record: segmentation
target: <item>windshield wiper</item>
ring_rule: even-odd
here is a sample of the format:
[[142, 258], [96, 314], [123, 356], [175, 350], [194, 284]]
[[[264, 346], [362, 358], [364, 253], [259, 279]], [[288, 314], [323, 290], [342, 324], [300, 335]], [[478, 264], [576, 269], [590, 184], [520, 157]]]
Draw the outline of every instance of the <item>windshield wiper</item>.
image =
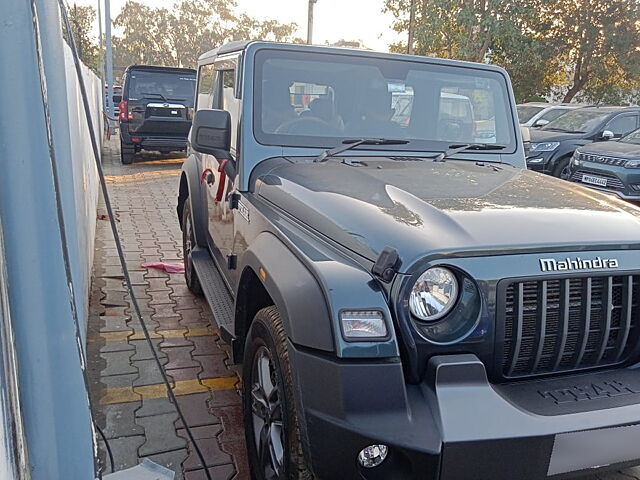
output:
[[448, 150], [437, 155], [431, 158], [436, 162], [443, 161], [451, 156], [466, 150], [501, 150], [506, 148], [506, 145], [490, 144], [481, 144], [475, 143], [473, 144], [458, 144], [450, 145]]
[[328, 158], [361, 145], [400, 145], [409, 143], [409, 140], [396, 139], [374, 138], [362, 138], [360, 139], [346, 139], [342, 141], [342, 145], [324, 151], [314, 159], [314, 163], [326, 161]]
[[163, 95], [159, 93], [153, 92], [142, 92], [142, 95], [146, 96], [150, 95], [154, 95], [159, 97], [163, 99], [166, 102], [170, 101]]

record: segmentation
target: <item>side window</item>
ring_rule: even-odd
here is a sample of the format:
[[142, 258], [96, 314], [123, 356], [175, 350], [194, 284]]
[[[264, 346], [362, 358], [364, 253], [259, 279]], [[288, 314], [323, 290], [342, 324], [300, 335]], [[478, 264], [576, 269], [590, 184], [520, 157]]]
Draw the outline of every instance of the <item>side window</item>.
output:
[[198, 82], [196, 104], [196, 109], [211, 108], [212, 106], [212, 102], [214, 78], [214, 68], [212, 64], [201, 66], [198, 73]]
[[227, 111], [230, 113], [232, 130], [231, 141], [231, 149], [234, 153], [237, 139], [237, 130], [240, 112], [240, 100], [235, 97], [235, 91], [234, 87], [235, 83], [235, 70], [224, 70], [218, 72], [220, 81], [219, 88], [220, 88], [219, 92], [220, 96], [215, 103], [217, 107]]
[[550, 122], [555, 119], [568, 112], [570, 110], [568, 109], [554, 109], [547, 112], [540, 117], [539, 120], [546, 120]]
[[623, 116], [619, 116], [610, 121], [605, 130], [609, 130], [614, 133], [615, 137], [619, 138], [627, 134], [636, 129], [637, 117], [629, 115], [625, 115]]

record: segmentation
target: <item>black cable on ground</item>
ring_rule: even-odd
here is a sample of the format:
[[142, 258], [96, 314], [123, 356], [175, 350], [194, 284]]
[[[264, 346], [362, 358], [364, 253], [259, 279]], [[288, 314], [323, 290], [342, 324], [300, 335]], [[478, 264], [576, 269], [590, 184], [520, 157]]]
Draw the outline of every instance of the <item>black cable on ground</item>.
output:
[[110, 468], [111, 472], [115, 472], [115, 466], [113, 454], [108, 441], [104, 433], [97, 424], [93, 423], [96, 429], [102, 438], [105, 443], [106, 448], [108, 455], [110, 463]]
[[213, 480], [210, 473], [203, 455], [186, 421], [170, 383], [151, 338], [141, 312], [132, 284], [118, 232], [101, 162], [99, 149], [90, 112], [90, 107], [82, 73], [81, 66], [68, 17], [67, 10], [64, 4], [64, 0], [58, 0], [67, 35], [67, 39], [72, 51], [77, 78], [79, 84], [95, 162], [99, 177], [101, 189], [103, 196], [122, 269], [124, 278], [134, 311], [161, 375], [167, 390], [168, 395], [176, 410], [189, 439], [202, 465], [207, 480]]

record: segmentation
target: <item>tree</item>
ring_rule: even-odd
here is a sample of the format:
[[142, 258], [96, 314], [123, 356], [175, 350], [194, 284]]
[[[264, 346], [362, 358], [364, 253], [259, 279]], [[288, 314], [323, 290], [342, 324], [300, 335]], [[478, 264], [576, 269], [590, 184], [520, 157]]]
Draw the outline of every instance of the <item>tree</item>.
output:
[[[94, 8], [90, 6], [79, 6], [75, 4], [69, 8], [68, 15], [74, 40], [79, 56], [83, 63], [93, 70], [94, 72], [98, 72], [99, 66], [99, 49], [97, 41], [91, 34], [94, 20], [95, 22], [96, 12]], [[63, 31], [64, 37], [66, 40], [66, 31]]]
[[120, 36], [114, 38], [114, 51], [115, 63], [121, 66], [137, 63], [187, 67], [195, 67], [199, 56], [203, 53], [231, 40], [250, 39], [260, 39], [278, 41], [289, 41], [296, 40], [292, 36], [297, 27], [293, 24], [282, 24], [274, 20], [259, 21], [244, 13], [236, 14], [235, 9], [237, 5], [233, 0], [181, 0], [175, 3], [171, 9], [149, 7], [132, 0], [128, 0], [113, 24], [124, 31]]
[[[621, 101], [639, 90], [640, 63], [640, 0], [635, 0], [444, 0], [415, 0], [417, 4], [414, 53], [479, 62], [491, 62], [505, 67], [512, 77], [516, 98], [520, 101], [548, 96], [559, 88], [563, 92], [562, 99], [567, 102], [577, 97], [594, 101], [614, 100]], [[393, 14], [396, 19], [392, 26], [399, 33], [408, 32], [410, 0], [386, 0], [384, 10]], [[406, 51], [406, 43], [400, 42], [390, 47], [394, 51]]]

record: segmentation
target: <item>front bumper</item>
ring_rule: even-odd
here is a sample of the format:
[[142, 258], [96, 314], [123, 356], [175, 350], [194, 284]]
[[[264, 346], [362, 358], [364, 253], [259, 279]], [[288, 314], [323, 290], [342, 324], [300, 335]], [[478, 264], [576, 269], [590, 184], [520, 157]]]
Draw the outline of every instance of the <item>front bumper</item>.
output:
[[[401, 363], [340, 362], [298, 350], [290, 346], [290, 356], [295, 375], [305, 449], [317, 479], [365, 479], [519, 480], [557, 478], [581, 472], [593, 472], [639, 463], [640, 423], [640, 379], [634, 380], [638, 373], [627, 369], [500, 386], [489, 383], [484, 365], [473, 355], [438, 356], [431, 359], [425, 380], [419, 385], [405, 385]], [[390, 446], [389, 456], [378, 468], [364, 469], [357, 464], [356, 458], [359, 451], [366, 446], [379, 443]], [[584, 393], [591, 384], [597, 393]], [[578, 458], [572, 452], [578, 445], [581, 449]]]
[[528, 169], [542, 173], [551, 174], [555, 165], [554, 154], [556, 153], [557, 149], [553, 151], [539, 152], [535, 151], [533, 152], [529, 151], [526, 160]]
[[[583, 162], [578, 166], [571, 166], [570, 177], [571, 181], [597, 190], [616, 195], [622, 199], [636, 201], [640, 201], [640, 189], [637, 190], [633, 186], [640, 188], [640, 169], [629, 169], [622, 167], [612, 167], [600, 168], [600, 165]], [[604, 178], [608, 180], [606, 187], [583, 182], [581, 180], [583, 174]]]

